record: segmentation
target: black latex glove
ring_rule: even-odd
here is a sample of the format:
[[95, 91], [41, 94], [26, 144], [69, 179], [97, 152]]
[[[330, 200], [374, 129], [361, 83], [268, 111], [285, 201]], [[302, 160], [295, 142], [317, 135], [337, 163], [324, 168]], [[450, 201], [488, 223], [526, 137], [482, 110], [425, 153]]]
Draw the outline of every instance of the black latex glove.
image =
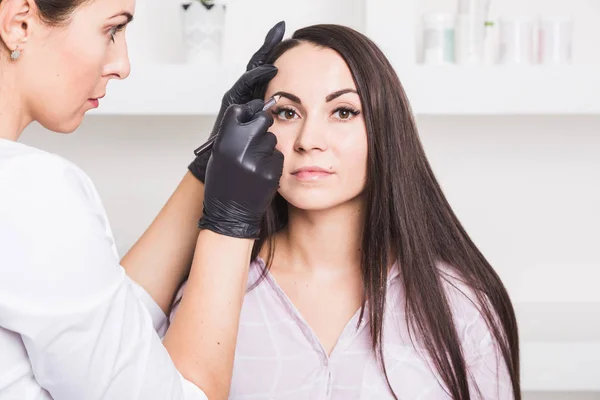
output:
[[232, 105], [226, 111], [206, 169], [206, 175], [203, 216], [200, 220], [198, 226], [225, 235], [240, 238], [258, 239], [261, 220], [276, 192], [282, 172], [284, 156], [275, 148], [277, 141], [275, 135], [267, 131], [274, 121], [268, 111], [261, 111], [264, 104], [263, 100], [254, 100], [244, 105]]
[[[255, 88], [269, 82], [277, 74], [277, 68], [265, 62], [269, 54], [277, 44], [281, 42], [285, 32], [285, 22], [281, 21], [272, 28], [267, 34], [264, 43], [261, 47], [252, 57], [247, 65], [246, 72], [242, 75], [229, 91], [224, 94], [219, 112], [209, 138], [216, 134], [222, 122], [223, 116], [230, 105], [235, 104], [243, 104], [252, 100]], [[205, 179], [206, 166], [210, 155], [210, 151], [195, 158], [188, 168], [195, 177], [204, 183]]]

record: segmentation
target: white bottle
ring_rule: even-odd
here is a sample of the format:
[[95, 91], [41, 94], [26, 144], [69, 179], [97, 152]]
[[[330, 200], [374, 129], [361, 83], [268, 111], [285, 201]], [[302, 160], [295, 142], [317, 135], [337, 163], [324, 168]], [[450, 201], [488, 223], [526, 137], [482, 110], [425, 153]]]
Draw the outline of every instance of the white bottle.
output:
[[502, 17], [500, 20], [499, 34], [500, 32], [499, 60], [500, 64], [515, 64], [528, 65], [533, 63], [534, 45], [534, 24], [532, 18], [522, 17]]
[[499, 41], [498, 32], [498, 25], [496, 21], [487, 20], [489, 21], [485, 21], [484, 44], [484, 65], [494, 65], [498, 63], [498, 39]]
[[423, 60], [424, 64], [453, 64], [455, 53], [454, 47], [455, 37], [455, 16], [451, 14], [437, 13], [423, 15]]
[[485, 54], [484, 50], [485, 46], [485, 23], [489, 6], [489, 0], [458, 0], [458, 14], [456, 18], [455, 43], [456, 59], [457, 64], [470, 65], [483, 64]]
[[539, 62], [542, 64], [570, 64], [572, 61], [573, 24], [572, 17], [544, 17], [540, 19], [539, 40]]

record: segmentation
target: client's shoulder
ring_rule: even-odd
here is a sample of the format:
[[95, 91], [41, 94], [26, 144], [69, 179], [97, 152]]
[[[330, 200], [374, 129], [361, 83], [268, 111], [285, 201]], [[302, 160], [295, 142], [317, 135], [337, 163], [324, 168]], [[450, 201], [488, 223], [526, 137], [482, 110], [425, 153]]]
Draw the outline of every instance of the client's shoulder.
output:
[[437, 265], [441, 275], [441, 281], [447, 297], [448, 301], [451, 306], [456, 318], [461, 318], [469, 320], [477, 319], [481, 314], [481, 302], [475, 289], [471, 283], [460, 273], [458, 269], [447, 263], [440, 261]]
[[[439, 266], [446, 295], [453, 314], [454, 321], [459, 338], [464, 347], [466, 357], [469, 362], [482, 353], [496, 349], [496, 342], [489, 323], [500, 324], [499, 318], [486, 293], [478, 291], [474, 284], [468, 281], [456, 268], [441, 262]], [[489, 312], [490, 322], [486, 316]]]
[[[439, 272], [441, 287], [444, 293], [454, 317], [455, 322], [464, 326], [482, 318], [482, 310], [480, 298], [470, 282], [460, 273], [458, 269], [447, 263], [442, 261], [438, 261], [435, 266]], [[392, 268], [389, 275], [389, 283], [393, 285], [393, 290], [388, 290], [388, 295], [391, 302], [404, 305], [407, 300], [403, 280], [403, 272], [397, 263]]]

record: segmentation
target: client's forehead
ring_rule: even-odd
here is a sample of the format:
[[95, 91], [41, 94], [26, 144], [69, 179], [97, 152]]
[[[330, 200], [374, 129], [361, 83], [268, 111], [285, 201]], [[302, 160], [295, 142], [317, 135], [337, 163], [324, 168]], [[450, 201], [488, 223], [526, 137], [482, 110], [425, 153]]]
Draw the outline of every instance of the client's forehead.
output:
[[281, 90], [292, 93], [304, 100], [323, 100], [325, 96], [338, 90], [347, 88], [356, 89], [350, 70], [341, 56], [332, 49], [319, 47], [307, 43], [303, 43], [289, 50], [277, 59], [274, 65], [278, 68], [278, 72], [269, 85], [269, 92], [273, 93]]

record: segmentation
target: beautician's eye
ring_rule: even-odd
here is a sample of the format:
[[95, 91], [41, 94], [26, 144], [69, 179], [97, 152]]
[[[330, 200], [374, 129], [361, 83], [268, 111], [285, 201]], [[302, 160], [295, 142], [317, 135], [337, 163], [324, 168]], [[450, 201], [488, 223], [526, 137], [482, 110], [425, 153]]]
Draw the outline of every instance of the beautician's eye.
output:
[[361, 112], [359, 110], [345, 106], [337, 108], [338, 109], [334, 110], [333, 115], [336, 119], [344, 121], [352, 119], [353, 117], [358, 115]]
[[272, 112], [279, 118], [277, 119], [286, 120], [291, 120], [295, 119], [299, 117], [295, 110], [291, 108], [281, 107]]
[[117, 33], [123, 31], [125, 27], [125, 24], [122, 24], [111, 28], [109, 32], [110, 36], [110, 40], [114, 43], [115, 41], [115, 37]]

